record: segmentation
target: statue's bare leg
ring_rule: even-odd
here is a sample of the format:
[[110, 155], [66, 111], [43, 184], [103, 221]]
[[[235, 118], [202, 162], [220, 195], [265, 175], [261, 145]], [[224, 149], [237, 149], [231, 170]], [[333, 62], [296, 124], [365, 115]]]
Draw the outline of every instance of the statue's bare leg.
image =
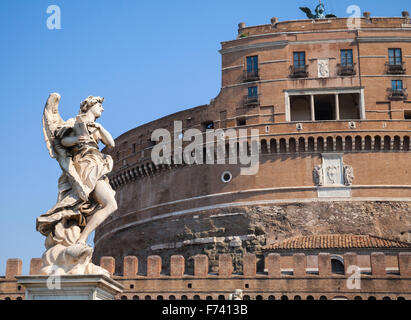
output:
[[103, 207], [95, 213], [88, 222], [80, 237], [76, 243], [85, 244], [90, 234], [102, 223], [113, 213], [117, 210], [117, 204], [115, 199], [114, 194], [110, 186], [107, 182], [103, 180], [99, 180], [96, 185], [96, 186], [91, 196]]

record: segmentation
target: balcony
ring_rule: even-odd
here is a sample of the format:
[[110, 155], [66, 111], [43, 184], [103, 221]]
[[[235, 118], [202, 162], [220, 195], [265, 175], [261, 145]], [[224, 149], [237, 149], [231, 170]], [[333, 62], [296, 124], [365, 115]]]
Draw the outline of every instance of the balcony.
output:
[[260, 105], [260, 101], [259, 94], [258, 95], [250, 96], [246, 95], [244, 99], [244, 106], [247, 107], [256, 107]]
[[406, 89], [394, 89], [390, 88], [386, 91], [388, 91], [388, 99], [391, 100], [406, 100], [408, 96]]
[[338, 75], [341, 76], [351, 76], [356, 75], [355, 64], [339, 64], [337, 65], [338, 71]]
[[249, 82], [256, 81], [260, 80], [259, 71], [260, 70], [249, 71], [245, 70], [244, 73], [243, 78], [244, 82]]
[[290, 66], [290, 77], [293, 78], [306, 78], [308, 77], [308, 73], [307, 68], [308, 70], [308, 65], [302, 66], [292, 66], [294, 65]]
[[406, 70], [405, 65], [405, 63], [401, 62], [403, 63], [392, 64], [388, 62], [386, 64], [386, 73], [389, 74], [405, 74]]

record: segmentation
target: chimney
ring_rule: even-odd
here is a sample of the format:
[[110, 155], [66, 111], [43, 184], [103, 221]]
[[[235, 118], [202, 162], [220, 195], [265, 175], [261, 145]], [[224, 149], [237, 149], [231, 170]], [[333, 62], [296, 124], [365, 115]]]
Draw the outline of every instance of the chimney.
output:
[[243, 29], [246, 28], [246, 23], [242, 22], [241, 21], [238, 25], [238, 34], [240, 37], [243, 33]]
[[405, 23], [408, 24], [410, 23], [410, 15], [408, 11], [404, 11], [402, 12], [402, 16], [405, 20]]

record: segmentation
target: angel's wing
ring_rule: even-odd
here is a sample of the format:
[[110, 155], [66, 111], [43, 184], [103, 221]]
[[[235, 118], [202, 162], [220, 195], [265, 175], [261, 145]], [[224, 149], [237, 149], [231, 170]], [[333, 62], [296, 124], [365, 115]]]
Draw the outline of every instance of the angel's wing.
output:
[[87, 192], [86, 188], [81, 181], [71, 159], [67, 154], [65, 148], [56, 140], [58, 135], [63, 135], [65, 130], [74, 125], [74, 120], [68, 120], [66, 123], [61, 117], [58, 111], [58, 107], [61, 97], [58, 93], [52, 93], [47, 100], [42, 119], [43, 123], [43, 131], [47, 147], [51, 157], [57, 160], [62, 170], [66, 173], [70, 183], [80, 199], [87, 201], [89, 192]]
[[48, 150], [52, 159], [57, 157], [56, 151], [53, 146], [53, 144], [55, 137], [55, 133], [57, 129], [64, 125], [64, 121], [59, 114], [58, 107], [61, 97], [58, 93], [51, 93], [46, 103], [44, 110], [42, 119], [43, 125], [43, 131], [46, 144]]
[[316, 17], [312, 14], [312, 13], [310, 9], [306, 7], [300, 7], [299, 9], [305, 13], [309, 19], [312, 19]]

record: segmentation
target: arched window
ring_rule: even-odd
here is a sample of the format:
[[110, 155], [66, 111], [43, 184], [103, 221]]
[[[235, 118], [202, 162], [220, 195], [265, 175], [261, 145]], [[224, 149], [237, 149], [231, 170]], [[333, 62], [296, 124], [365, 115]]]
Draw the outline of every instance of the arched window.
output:
[[268, 154], [268, 152], [267, 141], [263, 139], [261, 142], [261, 153], [264, 154]]
[[309, 137], [308, 140], [308, 152], [314, 152], [315, 147], [314, 146], [315, 142], [314, 144], [315, 141], [313, 137]]
[[332, 137], [327, 137], [327, 145], [326, 147], [327, 151], [331, 152], [334, 151], [334, 142]]
[[277, 151], [277, 141], [275, 139], [271, 139], [270, 142], [270, 147], [271, 153], [277, 153], [278, 149]]
[[135, 297], [134, 295], [132, 299], [135, 300], [140, 300], [139, 297], [140, 296], [135, 295]]
[[385, 136], [384, 139], [384, 151], [390, 151], [391, 147], [391, 137], [389, 136]]
[[284, 296], [281, 296], [281, 300], [288, 300], [288, 297], [286, 295], [282, 295]]
[[345, 136], [345, 151], [352, 151], [353, 147], [352, 141], [352, 137], [351, 136], [347, 136], [346, 138]]
[[188, 300], [187, 296], [186, 295], [182, 295], [184, 296], [181, 296], [181, 300]]
[[301, 296], [297, 295], [294, 297], [294, 300], [301, 300]]
[[223, 295], [219, 295], [218, 298], [218, 300], [225, 300], [225, 296]]
[[289, 141], [289, 149], [290, 153], [296, 153], [296, 140], [294, 138], [290, 138]]
[[256, 300], [263, 300], [263, 297], [261, 295], [257, 295], [256, 298]]
[[251, 300], [250, 297], [251, 296], [245, 295], [243, 296], [243, 300]]
[[151, 296], [147, 295], [145, 296], [145, 300], [151, 300]]
[[357, 151], [361, 151], [362, 149], [362, 137], [360, 136], [356, 136], [355, 139], [355, 150]]
[[206, 300], [213, 300], [213, 297], [212, 296], [208, 296], [207, 295]]
[[371, 138], [370, 136], [366, 136], [365, 139], [365, 150], [366, 150], [370, 151], [372, 147], [372, 143]]
[[303, 152], [307, 151], [305, 149], [305, 139], [301, 137], [300, 139], [299, 137], [298, 144], [298, 150], [299, 152]]
[[271, 295], [268, 297], [268, 300], [275, 300], [275, 296]]
[[342, 136], [341, 138], [340, 136], [336, 138], [336, 145], [335, 147], [336, 151], [343, 151], [343, 143]]
[[160, 296], [157, 296], [157, 300], [164, 300], [163, 296], [162, 295], [158, 295]]
[[123, 296], [125, 295], [121, 296], [121, 300], [128, 300], [127, 296]]
[[306, 300], [314, 300], [314, 297], [312, 295], [308, 295], [310, 296], [307, 296]]
[[286, 151], [286, 141], [283, 137], [281, 140], [280, 138], [280, 153], [286, 153], [287, 149]]
[[193, 298], [193, 300], [201, 300], [199, 295], [195, 295]]
[[376, 151], [380, 151], [381, 149], [381, 137], [379, 136], [375, 136], [374, 148]]
[[398, 150], [396, 151], [400, 150], [401, 144], [401, 138], [399, 136], [395, 136], [394, 139], [394, 147], [393, 145], [394, 150]]
[[375, 296], [371, 296], [367, 299], [370, 300], [376, 300], [376, 297]]
[[403, 150], [405, 151], [409, 151], [410, 149], [410, 137], [408, 136], [404, 136], [403, 145]]
[[327, 300], [327, 297], [326, 296], [322, 296], [318, 299], [321, 300]]
[[318, 137], [317, 140], [317, 151], [319, 152], [323, 152], [324, 150], [324, 139], [322, 137]]
[[176, 300], [176, 297], [174, 295], [170, 295], [169, 298], [169, 300]]
[[331, 259], [331, 265], [332, 273], [337, 274], [344, 274], [344, 262], [342, 258], [338, 256], [332, 256]]
[[356, 296], [355, 295], [354, 300], [363, 300], [361, 296]]

